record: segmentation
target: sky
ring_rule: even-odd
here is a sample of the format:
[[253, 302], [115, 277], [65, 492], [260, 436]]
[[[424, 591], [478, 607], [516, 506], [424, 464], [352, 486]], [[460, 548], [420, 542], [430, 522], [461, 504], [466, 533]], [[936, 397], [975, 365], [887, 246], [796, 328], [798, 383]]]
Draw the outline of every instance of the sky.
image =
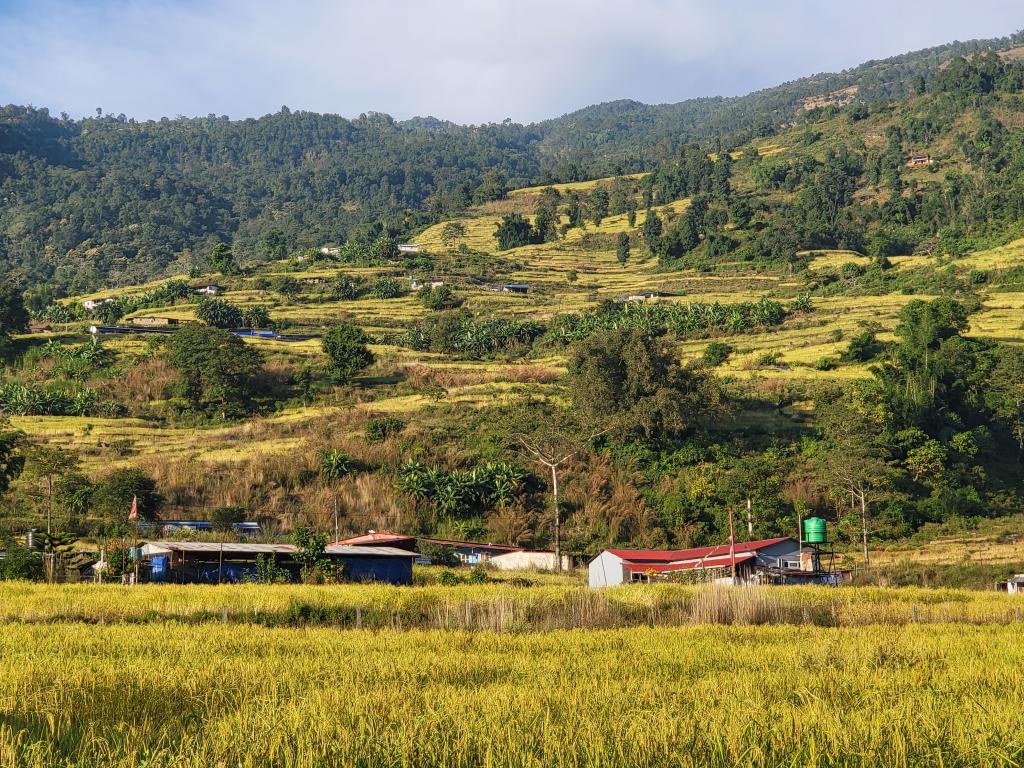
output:
[[595, 103], [626, 98], [652, 103], [678, 102], [696, 96], [740, 95], [814, 73], [841, 70], [868, 61], [957, 40], [1005, 36], [1024, 26], [1024, 4], [1019, 0], [672, 0], [0, 0], [0, 103], [30, 104], [78, 117], [102, 111], [141, 119], [214, 114], [240, 118], [276, 112], [281, 107], [354, 116], [374, 110], [401, 118], [429, 115], [462, 123], [543, 120]]

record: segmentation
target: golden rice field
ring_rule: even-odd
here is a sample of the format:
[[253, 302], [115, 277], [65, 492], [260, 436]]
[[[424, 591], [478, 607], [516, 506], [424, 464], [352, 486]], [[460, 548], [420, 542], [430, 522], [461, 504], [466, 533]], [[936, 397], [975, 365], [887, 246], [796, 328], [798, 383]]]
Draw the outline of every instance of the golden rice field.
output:
[[610, 629], [641, 625], [686, 626], [707, 623], [742, 625], [791, 624], [850, 628], [884, 624], [898, 626], [914, 623], [994, 625], [1021, 623], [1024, 599], [1002, 593], [946, 589], [859, 587], [826, 588], [806, 587], [732, 589], [671, 584], [596, 590], [583, 586], [584, 573], [551, 581], [529, 573], [533, 586], [517, 586], [506, 582], [454, 587], [436, 585], [409, 587], [355, 584], [314, 587], [299, 585], [144, 585], [128, 588], [117, 585], [70, 584], [57, 587], [28, 583], [0, 583], [0, 628], [21, 624], [215, 622], [250, 625], [328, 625], [344, 628], [355, 627], [357, 607], [362, 627], [516, 632], [573, 628]]
[[3, 768], [162, 766], [185, 768], [228, 766], [517, 766], [1014, 766], [1024, 757], [1024, 646], [1020, 626], [880, 626], [834, 629], [811, 626], [693, 626], [516, 633], [285, 628], [168, 622], [145, 624], [8, 624], [0, 634], [0, 764]]

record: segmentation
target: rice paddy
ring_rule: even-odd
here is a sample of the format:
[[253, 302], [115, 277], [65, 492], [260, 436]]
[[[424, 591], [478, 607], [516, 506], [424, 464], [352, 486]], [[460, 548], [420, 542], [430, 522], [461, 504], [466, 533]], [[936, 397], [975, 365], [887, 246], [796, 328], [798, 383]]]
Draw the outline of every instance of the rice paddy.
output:
[[[474, 625], [469, 629], [348, 628], [269, 623], [267, 616], [302, 599], [338, 604], [357, 595], [369, 618], [371, 604], [419, 609], [449, 599], [460, 622], [467, 600], [476, 608], [511, 590], [519, 603], [546, 600], [564, 608], [556, 593], [576, 594], [572, 588], [180, 587], [18, 587], [5, 586], [0, 644], [0, 767], [221, 766], [780, 766], [1012, 766], [1024, 756], [1024, 643], [1005, 596], [999, 623], [884, 624], [832, 627], [810, 623], [760, 624], [701, 616], [680, 626], [495, 631]], [[666, 598], [666, 588], [630, 588], [611, 598], [643, 608]], [[894, 591], [856, 591], [863, 616], [884, 614]], [[165, 614], [211, 609], [205, 620]], [[797, 603], [810, 597], [804, 591], [776, 590]], [[968, 601], [962, 594], [938, 592], [938, 601]], [[220, 608], [227, 600], [233, 605], [225, 624]], [[905, 590], [908, 599], [922, 599], [924, 590]], [[824, 590], [825, 600], [852, 590]]]

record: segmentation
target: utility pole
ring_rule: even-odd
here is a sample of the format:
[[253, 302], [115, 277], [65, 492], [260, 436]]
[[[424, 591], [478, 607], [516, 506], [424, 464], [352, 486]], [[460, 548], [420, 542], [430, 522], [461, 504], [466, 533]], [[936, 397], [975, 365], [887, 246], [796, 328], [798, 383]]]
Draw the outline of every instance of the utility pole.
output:
[[730, 506], [729, 515], [729, 527], [730, 529], [729, 544], [731, 567], [732, 586], [735, 586], [737, 582], [737, 576], [735, 552], [735, 540], [734, 527], [733, 512]]
[[336, 542], [340, 540], [340, 531], [339, 522], [338, 503], [337, 496], [333, 496], [334, 529], [334, 541]]
[[746, 501], [747, 529], [748, 527], [748, 540], [753, 540], [753, 532], [752, 509], [752, 502], [749, 496]]

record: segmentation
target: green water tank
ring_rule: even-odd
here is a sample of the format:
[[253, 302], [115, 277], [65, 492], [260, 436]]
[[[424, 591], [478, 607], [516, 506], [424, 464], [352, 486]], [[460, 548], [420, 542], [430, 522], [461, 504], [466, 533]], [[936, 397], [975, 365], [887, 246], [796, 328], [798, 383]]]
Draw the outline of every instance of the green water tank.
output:
[[804, 542], [814, 544], [826, 542], [826, 521], [818, 517], [807, 518], [804, 522]]

